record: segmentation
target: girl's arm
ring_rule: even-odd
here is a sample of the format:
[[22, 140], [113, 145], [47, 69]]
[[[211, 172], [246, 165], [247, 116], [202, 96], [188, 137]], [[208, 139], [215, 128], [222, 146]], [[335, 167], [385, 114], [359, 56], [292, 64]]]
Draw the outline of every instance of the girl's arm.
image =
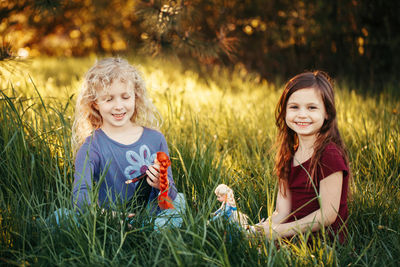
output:
[[308, 230], [315, 231], [321, 229], [321, 225], [328, 226], [335, 222], [339, 209], [341, 196], [343, 177], [343, 172], [339, 171], [332, 174], [320, 181], [320, 209], [317, 210], [306, 216], [301, 219], [288, 223], [274, 224], [273, 222], [271, 226], [268, 222], [263, 223], [265, 235], [270, 236], [270, 226], [274, 233], [282, 237], [294, 235], [300, 232], [302, 233]]
[[92, 145], [85, 142], [81, 147], [77, 153], [75, 161], [75, 170], [73, 188], [73, 205], [80, 209], [84, 208], [84, 205], [89, 205], [91, 202], [90, 195], [89, 191], [91, 190], [93, 183], [92, 179], [96, 169], [98, 168], [99, 160], [99, 156], [94, 150]]
[[271, 216], [266, 220], [269, 221], [269, 219], [272, 223], [277, 224], [283, 223], [289, 216], [291, 209], [291, 193], [288, 187], [286, 190], [286, 196], [284, 196], [282, 191], [283, 189], [280, 185], [279, 188], [276, 201], [276, 206], [275, 210]]

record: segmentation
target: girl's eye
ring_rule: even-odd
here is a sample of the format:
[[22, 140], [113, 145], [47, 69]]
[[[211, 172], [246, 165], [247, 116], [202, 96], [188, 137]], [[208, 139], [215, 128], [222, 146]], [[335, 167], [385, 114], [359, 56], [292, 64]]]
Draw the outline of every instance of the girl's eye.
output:
[[310, 106], [309, 109], [312, 110], [317, 109], [317, 107], [315, 106]]
[[297, 109], [298, 107], [294, 105], [290, 106], [289, 105], [289, 109]]
[[113, 98], [110, 97], [106, 98], [106, 102], [110, 102], [112, 99]]
[[121, 98], [126, 99], [128, 99], [132, 96], [128, 95], [125, 95]]

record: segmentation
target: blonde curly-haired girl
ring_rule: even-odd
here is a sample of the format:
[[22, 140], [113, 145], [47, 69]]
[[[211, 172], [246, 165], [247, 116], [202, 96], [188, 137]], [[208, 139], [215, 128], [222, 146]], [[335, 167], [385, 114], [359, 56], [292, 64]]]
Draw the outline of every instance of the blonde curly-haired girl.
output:
[[[76, 208], [81, 208], [85, 205], [92, 203], [95, 199], [90, 199], [93, 194], [89, 193], [95, 183], [105, 174], [105, 178], [100, 185], [98, 197], [98, 204], [106, 207], [113, 203], [122, 203], [132, 200], [137, 195], [138, 204], [146, 205], [156, 199], [160, 189], [159, 168], [154, 162], [157, 151], [162, 151], [168, 154], [168, 146], [163, 134], [156, 130], [160, 121], [157, 111], [148, 98], [144, 81], [139, 71], [125, 60], [120, 58], [106, 58], [96, 62], [88, 71], [77, 99], [75, 118], [72, 131], [72, 141], [75, 157], [75, 176], [73, 188], [73, 201]], [[177, 197], [177, 191], [172, 176], [171, 168], [169, 166], [168, 170], [169, 190], [168, 195], [173, 200]], [[132, 183], [125, 183], [146, 173], [148, 178]]]

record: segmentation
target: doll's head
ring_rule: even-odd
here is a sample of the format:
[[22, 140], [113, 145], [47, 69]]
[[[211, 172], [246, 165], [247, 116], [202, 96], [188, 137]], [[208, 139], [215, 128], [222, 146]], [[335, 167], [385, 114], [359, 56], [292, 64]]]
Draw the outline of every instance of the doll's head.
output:
[[224, 184], [219, 184], [215, 190], [215, 193], [217, 197], [218, 201], [222, 202], [227, 203], [232, 206], [236, 206], [234, 196], [233, 190], [226, 185]]
[[[226, 204], [236, 208], [236, 202], [235, 202], [233, 190], [226, 185], [224, 184], [219, 184], [215, 190], [215, 194], [216, 194], [219, 201], [222, 202], [221, 209]], [[238, 222], [242, 227], [246, 228], [248, 224], [248, 219], [247, 215], [244, 214], [237, 210], [235, 210], [232, 214], [232, 219], [234, 222]]]
[[158, 121], [156, 117], [158, 114], [148, 97], [144, 81], [139, 71], [125, 60], [120, 58], [106, 58], [96, 62], [89, 70], [86, 74], [76, 102], [75, 119], [73, 127], [72, 140], [74, 151], [78, 149], [86, 137], [92, 133], [96, 129], [100, 128], [103, 124], [103, 120], [99, 112], [96, 107], [96, 102], [99, 101], [99, 96], [106, 94], [114, 82], [121, 83], [125, 85], [130, 96], [135, 98], [135, 105], [133, 114], [129, 120], [143, 126], [154, 127], [158, 127]]

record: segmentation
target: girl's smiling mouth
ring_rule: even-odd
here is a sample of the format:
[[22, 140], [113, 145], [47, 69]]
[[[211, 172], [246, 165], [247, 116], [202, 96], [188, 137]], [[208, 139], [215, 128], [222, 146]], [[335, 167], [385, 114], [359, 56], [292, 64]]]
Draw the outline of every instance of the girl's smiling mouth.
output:
[[311, 124], [311, 122], [295, 122], [296, 125], [301, 126], [307, 126]]
[[125, 113], [121, 113], [115, 114], [115, 113], [111, 115], [116, 119], [119, 120], [123, 118], [125, 116], [126, 112]]

